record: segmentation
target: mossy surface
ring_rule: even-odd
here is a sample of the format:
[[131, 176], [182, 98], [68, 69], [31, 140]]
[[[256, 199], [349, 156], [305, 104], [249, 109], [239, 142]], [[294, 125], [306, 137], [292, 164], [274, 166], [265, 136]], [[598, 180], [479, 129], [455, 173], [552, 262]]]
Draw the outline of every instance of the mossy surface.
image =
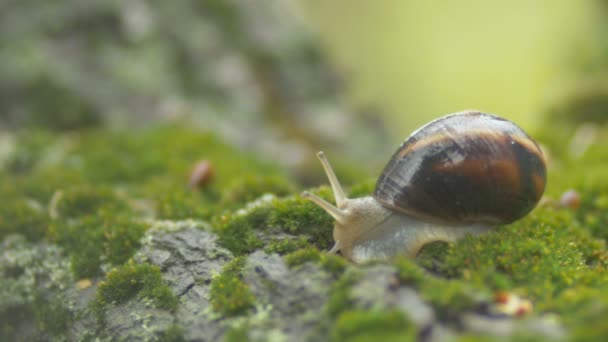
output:
[[[120, 304], [137, 297], [150, 301], [155, 307], [174, 311], [180, 303], [162, 279], [161, 271], [156, 266], [129, 262], [140, 246], [140, 241], [154, 220], [196, 219], [210, 222], [218, 244], [236, 255], [209, 283], [209, 297], [214, 313], [223, 317], [248, 317], [257, 310], [256, 300], [241, 272], [248, 255], [257, 250], [280, 254], [292, 273], [305, 263], [314, 263], [330, 275], [329, 298], [322, 314], [325, 319], [322, 329], [334, 339], [413, 338], [418, 330], [398, 312], [381, 312], [358, 307], [350, 289], [371, 265], [354, 266], [339, 255], [326, 254], [333, 244], [332, 232], [333, 220], [325, 212], [299, 195], [302, 190], [285, 172], [275, 165], [228, 146], [210, 134], [174, 126], [132, 133], [95, 130], [62, 134], [31, 131], [14, 135], [13, 150], [0, 166], [0, 198], [4, 204], [0, 209], [0, 238], [18, 233], [33, 243], [51, 243], [61, 247], [76, 280], [90, 278], [100, 282], [96, 296], [96, 307], [101, 314], [111, 303]], [[463, 313], [479, 311], [483, 303], [492, 303], [495, 292], [506, 291], [530, 300], [534, 306], [533, 317], [554, 314], [574, 339], [598, 339], [608, 335], [603, 323], [608, 316], [608, 254], [606, 247], [608, 216], [608, 157], [604, 148], [608, 129], [598, 125], [595, 139], [579, 155], [569, 151], [576, 130], [557, 122], [538, 133], [539, 137], [551, 136], [551, 132], [565, 132], [567, 139], [542, 141], [549, 156], [549, 181], [544, 202], [525, 218], [478, 237], [467, 237], [453, 244], [437, 243], [426, 246], [416, 259], [399, 258], [386, 263], [395, 270], [396, 286], [412, 287], [434, 309], [439, 323], [459, 330]], [[57, 331], [68, 328], [65, 320], [47, 320], [45, 312], [65, 312], [66, 308], [44, 299], [40, 312], [31, 306], [16, 306], [14, 318], [33, 316], [41, 330]], [[214, 178], [200, 189], [189, 189], [188, 178], [193, 165], [202, 158], [214, 164]], [[373, 190], [375, 180], [364, 180], [348, 190], [351, 197], [369, 195]], [[558, 198], [569, 188], [580, 194], [580, 205], [571, 208], [561, 205]], [[309, 190], [329, 201], [333, 201], [330, 187], [323, 186]], [[229, 336], [243, 336], [247, 331], [236, 331]], [[179, 339], [179, 328], [168, 334]], [[485, 337], [465, 334], [462, 339]]]
[[221, 273], [214, 277], [211, 283], [210, 294], [210, 299], [214, 310], [227, 316], [231, 316], [243, 314], [254, 306], [255, 302], [255, 298], [246, 284], [242, 279], [242, 270], [246, 260], [238, 257], [233, 260], [224, 266]]
[[331, 337], [331, 341], [346, 341], [369, 342], [382, 340], [383, 341], [416, 341], [416, 332], [415, 328], [400, 311], [387, 311], [383, 312], [365, 311], [358, 311], [354, 310], [345, 312], [339, 316], [332, 330]]
[[339, 256], [322, 252], [315, 248], [309, 248], [301, 249], [293, 252], [285, 256], [285, 262], [290, 267], [294, 267], [309, 262], [316, 262], [320, 264], [323, 269], [335, 275], [341, 274], [345, 269], [348, 263], [345, 259]]
[[[214, 225], [215, 231], [218, 235], [223, 246], [238, 255], [252, 251], [263, 246], [264, 242], [259, 238], [262, 233], [287, 234], [294, 237], [306, 236], [309, 243], [320, 248], [327, 248], [332, 244], [331, 229], [333, 225], [331, 218], [326, 215], [323, 210], [299, 195], [293, 195], [288, 197], [263, 199], [253, 203], [247, 208], [224, 214], [214, 218]], [[323, 187], [312, 192], [330, 201], [331, 195], [329, 188]]]
[[136, 296], [152, 301], [157, 308], [168, 310], [176, 310], [178, 303], [178, 299], [171, 291], [163, 279], [159, 267], [148, 264], [136, 264], [131, 262], [111, 270], [104, 281], [99, 284], [96, 299], [94, 304], [99, 311], [105, 306], [112, 304], [121, 304]]

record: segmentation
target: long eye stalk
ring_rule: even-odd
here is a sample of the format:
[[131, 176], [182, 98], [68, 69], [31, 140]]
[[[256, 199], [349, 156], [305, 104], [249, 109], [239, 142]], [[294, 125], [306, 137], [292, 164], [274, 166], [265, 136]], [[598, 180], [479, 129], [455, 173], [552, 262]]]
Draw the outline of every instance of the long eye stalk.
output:
[[318, 151], [317, 156], [321, 163], [329, 180], [335, 199], [337, 208], [340, 208], [347, 199], [340, 183], [337, 178], [335, 173], [323, 151]]
[[344, 223], [346, 221], [344, 212], [339, 208], [344, 204], [347, 199], [344, 193], [343, 189], [336, 176], [329, 162], [322, 151], [316, 153], [325, 171], [331, 185], [334, 196], [337, 205], [335, 206], [319, 197], [307, 192], [303, 193], [303, 197], [307, 198], [329, 213], [334, 219], [340, 223]]

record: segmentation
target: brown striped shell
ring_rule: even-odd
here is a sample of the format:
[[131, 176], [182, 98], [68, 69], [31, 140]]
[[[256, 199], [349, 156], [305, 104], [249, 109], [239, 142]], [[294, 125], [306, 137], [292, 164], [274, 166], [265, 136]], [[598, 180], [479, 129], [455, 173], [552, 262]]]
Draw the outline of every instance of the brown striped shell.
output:
[[533, 209], [543, 194], [546, 181], [546, 169], [543, 154], [538, 145], [519, 127], [506, 119], [479, 112], [470, 111], [449, 115], [433, 121], [414, 132], [398, 149], [386, 166], [377, 182], [374, 197], [384, 205], [411, 215], [432, 220], [454, 223], [486, 222], [494, 224], [510, 223], [525, 215]]

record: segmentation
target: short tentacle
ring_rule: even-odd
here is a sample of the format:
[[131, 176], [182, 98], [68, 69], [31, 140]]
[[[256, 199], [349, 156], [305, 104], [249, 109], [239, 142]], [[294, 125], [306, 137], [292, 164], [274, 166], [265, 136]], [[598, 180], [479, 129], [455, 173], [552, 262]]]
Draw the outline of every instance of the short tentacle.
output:
[[345, 214], [343, 211], [326, 201], [319, 197], [308, 192], [304, 192], [301, 196], [313, 202], [323, 209], [329, 214], [338, 222], [346, 222]]

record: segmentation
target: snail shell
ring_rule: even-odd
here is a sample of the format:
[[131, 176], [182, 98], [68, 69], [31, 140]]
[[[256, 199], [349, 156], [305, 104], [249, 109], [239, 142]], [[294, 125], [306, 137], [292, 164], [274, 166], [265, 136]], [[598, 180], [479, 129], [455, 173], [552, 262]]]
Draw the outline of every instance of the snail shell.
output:
[[321, 151], [318, 156], [328, 176], [336, 201], [336, 207], [313, 194], [304, 193], [306, 197], [321, 207], [336, 219], [333, 235], [336, 243], [330, 252], [339, 251], [353, 262], [362, 262], [373, 259], [387, 259], [399, 254], [415, 256], [421, 247], [432, 241], [454, 241], [468, 234], [480, 234], [500, 224], [510, 223], [524, 216], [534, 208], [543, 194], [546, 181], [546, 169], [543, 154], [538, 145], [519, 127], [506, 119], [475, 111], [467, 111], [446, 116], [431, 122], [414, 132], [396, 151], [384, 169], [377, 182], [373, 196], [351, 199], [347, 198], [329, 163]]
[[510, 223], [524, 216], [532, 210], [543, 194], [546, 181], [546, 170], [542, 150], [521, 128], [506, 119], [479, 112], [464, 112], [443, 117], [424, 126], [412, 134], [396, 151], [384, 169], [377, 182], [374, 197], [384, 205], [414, 216], [446, 222], [484, 222], [500, 224]]

